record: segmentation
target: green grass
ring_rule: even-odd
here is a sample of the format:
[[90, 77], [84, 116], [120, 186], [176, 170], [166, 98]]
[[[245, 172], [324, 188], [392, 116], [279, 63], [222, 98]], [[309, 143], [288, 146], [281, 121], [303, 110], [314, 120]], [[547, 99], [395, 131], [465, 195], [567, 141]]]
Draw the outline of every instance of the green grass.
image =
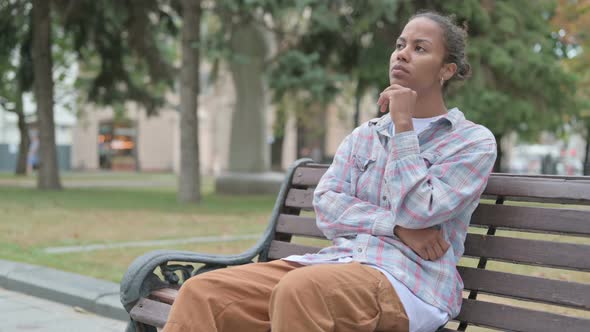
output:
[[[154, 175], [170, 182], [163, 185], [138, 188], [71, 188], [61, 191], [53, 192], [0, 184], [0, 258], [17, 261], [38, 264], [118, 282], [133, 259], [146, 251], [163, 248], [189, 250], [214, 253], [238, 253], [252, 245], [255, 241], [245, 241], [221, 243], [115, 249], [63, 254], [47, 254], [42, 250], [48, 247], [183, 238], [199, 236], [257, 234], [262, 232], [266, 226], [275, 200], [275, 196], [239, 196], [217, 195], [212, 192], [212, 179], [205, 177], [202, 203], [198, 205], [177, 203], [174, 183], [175, 179], [172, 175], [153, 174], [143, 175], [113, 173], [98, 175], [76, 175], [63, 177], [65, 186], [71, 178], [100, 182], [120, 179], [125, 182], [152, 180]], [[4, 176], [1, 180], [12, 180], [15, 176]]]

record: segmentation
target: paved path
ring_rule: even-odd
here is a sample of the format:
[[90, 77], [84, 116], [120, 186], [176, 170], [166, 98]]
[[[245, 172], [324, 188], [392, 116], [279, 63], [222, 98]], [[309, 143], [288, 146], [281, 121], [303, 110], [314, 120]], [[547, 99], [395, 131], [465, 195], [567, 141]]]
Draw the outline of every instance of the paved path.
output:
[[0, 288], [0, 332], [24, 331], [63, 332], [74, 332], [85, 331], [92, 332], [105, 331], [109, 332], [113, 331], [125, 331], [126, 322], [110, 319], [92, 314], [82, 309], [34, 297]]
[[42, 250], [46, 253], [53, 254], [59, 254], [77, 252], [84, 252], [119, 248], [140, 247], [147, 247], [184, 244], [197, 243], [216, 243], [236, 241], [259, 239], [262, 234], [246, 234], [242, 235], [232, 235], [210, 236], [206, 236], [186, 238], [165, 240], [140, 241], [98, 244], [75, 246], [50, 247]]

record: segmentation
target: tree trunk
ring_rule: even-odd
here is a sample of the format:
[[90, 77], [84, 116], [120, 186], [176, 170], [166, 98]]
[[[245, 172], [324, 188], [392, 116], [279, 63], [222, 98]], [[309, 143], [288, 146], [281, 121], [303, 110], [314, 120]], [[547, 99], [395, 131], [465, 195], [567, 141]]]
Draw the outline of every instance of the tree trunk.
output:
[[502, 139], [503, 135], [498, 133], [495, 137], [497, 145], [497, 157], [493, 168], [493, 172], [497, 172], [498, 173], [502, 172], [501, 167], [503, 155], [502, 144]]
[[362, 97], [363, 87], [361, 81], [359, 80], [361, 79], [357, 80], [357, 84], [355, 92], [355, 106], [353, 122], [353, 128], [357, 128], [359, 126], [360, 118], [360, 113], [361, 111], [360, 106]]
[[30, 144], [30, 140], [28, 126], [26, 122], [25, 115], [23, 109], [22, 96], [22, 92], [19, 90], [16, 95], [16, 105], [15, 112], [18, 118], [18, 127], [20, 135], [20, 142], [19, 147], [16, 167], [15, 172], [16, 175], [26, 175], [27, 171], [27, 160], [29, 149]]
[[583, 167], [583, 174], [586, 175], [590, 175], [590, 120], [587, 125], [586, 132], [586, 138], [585, 155]]
[[53, 88], [52, 69], [51, 46], [51, 34], [50, 1], [44, 0], [33, 0], [32, 14], [33, 20], [33, 32], [32, 53], [34, 77], [34, 91], [37, 108], [39, 127], [39, 137], [40, 141], [39, 150], [39, 169], [37, 183], [39, 189], [57, 190], [61, 188], [58, 169], [57, 153], [55, 139], [54, 113], [53, 110]]
[[267, 111], [268, 103], [264, 79], [264, 61], [269, 50], [263, 29], [252, 22], [237, 25], [232, 32], [231, 43], [232, 52], [236, 57], [229, 63], [236, 92], [236, 99], [232, 122], [228, 171], [233, 172], [241, 172], [256, 173], [268, 171], [270, 167], [270, 148], [267, 142]]
[[177, 197], [180, 202], [199, 202], [201, 198], [200, 187], [200, 174], [198, 134], [198, 105], [199, 83], [199, 52], [198, 43], [200, 39], [200, 19], [201, 13], [200, 0], [182, 0], [183, 17], [182, 34], [182, 69], [180, 73], [181, 84], [180, 137], [180, 163], [179, 186]]
[[282, 162], [283, 146], [285, 135], [285, 128], [287, 120], [287, 113], [286, 106], [281, 105], [276, 108], [276, 114], [273, 127], [273, 141], [271, 145], [271, 169], [279, 172], [282, 168]]
[[313, 159], [316, 162], [326, 162], [326, 151], [325, 147], [327, 131], [326, 129], [327, 119], [327, 114], [325, 105], [318, 103], [313, 103], [307, 107], [304, 114], [300, 115], [297, 120], [297, 154], [298, 158], [308, 157]]

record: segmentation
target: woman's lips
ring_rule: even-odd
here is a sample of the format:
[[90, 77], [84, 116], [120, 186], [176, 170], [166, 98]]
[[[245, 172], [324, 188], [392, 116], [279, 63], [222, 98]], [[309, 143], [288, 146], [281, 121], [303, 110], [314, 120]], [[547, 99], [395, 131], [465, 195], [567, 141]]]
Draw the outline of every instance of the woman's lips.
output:
[[395, 65], [392, 67], [392, 71], [397, 71], [404, 72], [408, 74], [409, 74], [409, 70], [404, 67], [404, 66], [399, 65]]
[[400, 65], [395, 65], [391, 68], [390, 77], [393, 78], [401, 78], [405, 77], [409, 75], [409, 70], [406, 68]]

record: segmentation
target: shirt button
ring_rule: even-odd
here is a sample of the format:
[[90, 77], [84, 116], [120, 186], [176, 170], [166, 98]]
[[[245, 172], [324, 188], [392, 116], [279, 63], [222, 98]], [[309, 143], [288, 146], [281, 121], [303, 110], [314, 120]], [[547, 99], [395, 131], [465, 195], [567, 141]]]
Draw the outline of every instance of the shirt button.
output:
[[357, 252], [362, 253], [363, 251], [363, 249], [361, 248], [357, 248]]
[[385, 194], [382, 198], [384, 201], [387, 200], [387, 196]]

